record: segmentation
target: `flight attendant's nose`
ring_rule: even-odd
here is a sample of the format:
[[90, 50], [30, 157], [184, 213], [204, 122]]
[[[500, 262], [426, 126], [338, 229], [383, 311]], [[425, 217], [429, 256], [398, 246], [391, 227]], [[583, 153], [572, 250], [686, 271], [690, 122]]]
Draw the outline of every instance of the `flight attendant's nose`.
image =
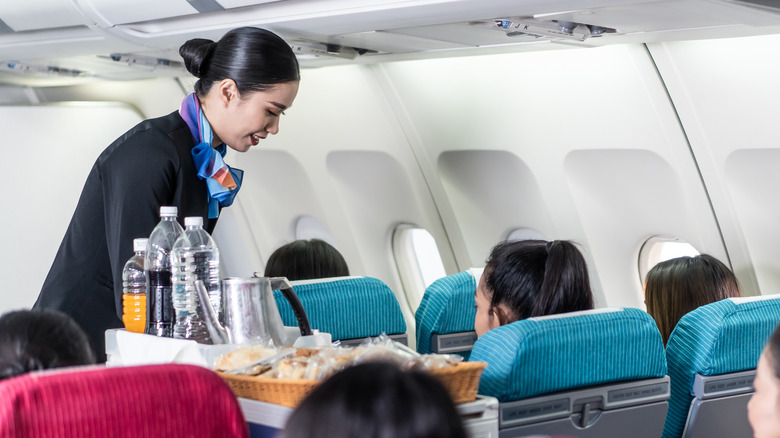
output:
[[269, 134], [274, 135], [278, 134], [279, 128], [279, 117], [275, 117], [266, 128], [266, 130]]

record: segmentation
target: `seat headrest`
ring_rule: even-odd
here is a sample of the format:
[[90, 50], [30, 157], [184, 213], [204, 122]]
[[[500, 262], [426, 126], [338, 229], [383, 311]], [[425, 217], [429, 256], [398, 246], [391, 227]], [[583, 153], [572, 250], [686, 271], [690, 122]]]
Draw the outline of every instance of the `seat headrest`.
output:
[[671, 383], [671, 395], [664, 433], [665, 438], [681, 436], [684, 428], [692, 398], [691, 391], [695, 374], [710, 376], [755, 369], [766, 341], [780, 322], [780, 295], [726, 299], [697, 308], [682, 317], [672, 332], [667, 343], [666, 353]]
[[[292, 282], [293, 289], [300, 299], [309, 319], [312, 328], [331, 334], [334, 340], [361, 338], [386, 334], [401, 334], [406, 332], [406, 325], [401, 308], [393, 291], [381, 280], [371, 277], [342, 277], [323, 279], [319, 281]], [[279, 291], [274, 291], [274, 296], [285, 326], [296, 326], [297, 324], [292, 308]]]
[[672, 360], [677, 361], [683, 351], [696, 351], [695, 356], [684, 360], [695, 367], [691, 372], [706, 375], [713, 375], [754, 369], [766, 341], [780, 321], [780, 295], [773, 296], [748, 297], [733, 299], [726, 299], [697, 308], [683, 316], [672, 331], [667, 344], [667, 356]]
[[488, 367], [483, 371], [478, 393], [495, 397], [502, 401], [511, 401], [551, 392], [621, 381], [661, 377], [667, 372], [662, 339], [654, 320], [646, 312], [632, 308], [608, 308], [521, 320], [489, 331], [476, 341], [470, 360], [488, 362]]
[[216, 373], [200, 366], [177, 364], [158, 364], [126, 367], [79, 367], [55, 369], [29, 373], [0, 382], [0, 437], [28, 437], [49, 438], [69, 436], [85, 437], [170, 436], [217, 436], [229, 438], [244, 438], [248, 436], [248, 429], [238, 401], [228, 385]]
[[417, 350], [421, 353], [431, 353], [431, 335], [474, 331], [474, 320], [476, 312], [474, 296], [477, 286], [478, 278], [472, 270], [466, 270], [455, 274], [444, 277], [435, 281], [427, 288], [415, 313]]

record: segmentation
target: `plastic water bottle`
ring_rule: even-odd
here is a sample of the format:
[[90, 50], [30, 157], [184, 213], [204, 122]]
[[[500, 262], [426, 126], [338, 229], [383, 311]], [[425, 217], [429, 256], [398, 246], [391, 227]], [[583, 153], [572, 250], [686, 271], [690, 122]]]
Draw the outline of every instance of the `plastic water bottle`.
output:
[[125, 264], [122, 275], [123, 285], [123, 322], [127, 331], [138, 333], [144, 333], [146, 325], [146, 293], [147, 283], [144, 262], [148, 238], [138, 238], [133, 241], [134, 254]]
[[161, 220], [153, 230], [148, 240], [144, 266], [147, 274], [147, 316], [146, 333], [159, 336], [172, 337], [175, 317], [172, 301], [171, 249], [179, 236], [183, 233], [183, 229], [176, 220], [178, 213], [177, 206], [161, 206], [160, 211]]
[[213, 239], [203, 227], [203, 217], [185, 217], [185, 231], [174, 244], [172, 252], [173, 288], [173, 305], [176, 311], [176, 321], [174, 327], [174, 338], [193, 339], [200, 343], [211, 344], [211, 338], [204, 320], [202, 316], [202, 312], [194, 284], [195, 280], [202, 280], [208, 292], [211, 304], [217, 314], [220, 321], [224, 321], [219, 276], [219, 251]]

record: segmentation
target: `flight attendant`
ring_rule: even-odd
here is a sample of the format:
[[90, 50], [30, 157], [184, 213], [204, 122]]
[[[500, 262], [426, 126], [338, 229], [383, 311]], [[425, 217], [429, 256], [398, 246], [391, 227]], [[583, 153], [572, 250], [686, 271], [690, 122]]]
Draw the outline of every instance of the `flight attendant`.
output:
[[184, 43], [179, 50], [188, 71], [198, 78], [193, 93], [186, 97], [178, 110], [162, 117], [143, 121], [113, 142], [100, 154], [87, 179], [74, 214], [34, 307], [57, 309], [69, 315], [80, 324], [90, 337], [99, 359], [105, 360], [104, 331], [122, 326], [122, 268], [132, 253], [133, 238], [149, 236], [158, 221], [160, 206], [178, 206], [179, 221], [188, 216], [202, 216], [208, 232], [213, 232], [221, 208], [230, 206], [240, 187], [243, 172], [227, 165], [223, 160], [227, 147], [239, 152], [245, 152], [279, 129], [279, 120], [284, 110], [290, 107], [297, 94], [300, 77], [298, 62], [289, 45], [278, 36], [267, 30], [246, 27], [232, 30], [216, 42], [205, 39], [193, 39]]

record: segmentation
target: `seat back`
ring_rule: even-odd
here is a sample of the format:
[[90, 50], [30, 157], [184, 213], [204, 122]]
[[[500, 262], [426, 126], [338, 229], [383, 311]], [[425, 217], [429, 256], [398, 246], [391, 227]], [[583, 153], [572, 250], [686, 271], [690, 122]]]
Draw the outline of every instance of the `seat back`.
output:
[[752, 393], [752, 377], [762, 350], [766, 341], [780, 321], [780, 295], [726, 299], [697, 308], [682, 317], [671, 334], [667, 343], [666, 353], [672, 388], [669, 411], [663, 434], [664, 438], [694, 437], [717, 431], [713, 436], [752, 437], [752, 431], [747, 421], [746, 404]]
[[[325, 279], [294, 281], [291, 283], [307, 314], [312, 328], [331, 334], [333, 340], [341, 340], [343, 344], [351, 344], [350, 339], [360, 343], [365, 338], [378, 336], [384, 333], [401, 342], [407, 343], [406, 325], [401, 308], [393, 291], [380, 279], [369, 277], [337, 277]], [[297, 326], [295, 316], [288, 302], [279, 291], [274, 291], [274, 296], [285, 326]]]
[[174, 364], [114, 368], [94, 367], [55, 370], [30, 373], [0, 382], [0, 438], [11, 438], [128, 437], [162, 437], [183, 436], [244, 438], [248, 436], [248, 428], [237, 400], [227, 384], [214, 372], [198, 366]]
[[499, 422], [502, 437], [520, 436], [537, 434], [578, 436], [582, 438], [608, 436], [658, 437], [661, 433], [668, 406], [669, 383], [662, 339], [654, 320], [643, 310], [629, 308], [605, 308], [522, 320], [488, 331], [475, 344], [470, 359], [488, 362], [480, 381], [479, 394], [497, 397], [501, 402]]
[[417, 351], [424, 354], [433, 353], [457, 353], [463, 355], [467, 359], [477, 337], [474, 327], [474, 321], [476, 312], [474, 296], [482, 269], [472, 269], [438, 279], [427, 288], [415, 314]]

